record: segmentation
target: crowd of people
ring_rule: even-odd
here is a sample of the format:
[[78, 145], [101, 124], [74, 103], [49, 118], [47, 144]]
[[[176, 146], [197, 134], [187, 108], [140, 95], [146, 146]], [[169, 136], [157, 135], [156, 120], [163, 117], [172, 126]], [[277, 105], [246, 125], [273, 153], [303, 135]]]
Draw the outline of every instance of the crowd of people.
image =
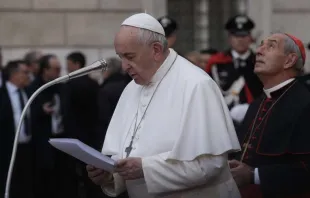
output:
[[[255, 26], [254, 21], [245, 15], [237, 15], [227, 21], [225, 28], [228, 33], [230, 48], [223, 52], [212, 48], [204, 49], [180, 55], [173, 49], [176, 42], [184, 42], [177, 39], [177, 31], [181, 31], [176, 21], [166, 16], [155, 19], [145, 13], [131, 16], [123, 22], [114, 42], [116, 52], [119, 57], [108, 58], [109, 69], [102, 73], [103, 82], [86, 75], [65, 83], [54, 85], [38, 95], [26, 116], [22, 126], [10, 193], [11, 198], [30, 197], [63, 198], [98, 198], [111, 197], [151, 198], [150, 194], [165, 194], [159, 197], [212, 197], [216, 198], [309, 197], [310, 162], [307, 120], [310, 113], [310, 95], [307, 83], [307, 76], [303, 74], [306, 56], [305, 48], [300, 40], [292, 35], [280, 32], [272, 34], [263, 40], [255, 52], [250, 47], [253, 42], [251, 31]], [[15, 132], [22, 110], [30, 96], [40, 87], [60, 76], [61, 65], [58, 57], [53, 54], [43, 54], [38, 51], [30, 51], [22, 59], [8, 61], [1, 69], [0, 96], [0, 193], [3, 198]], [[51, 138], [64, 138], [76, 138], [117, 161], [116, 173], [108, 177], [105, 171], [97, 169], [53, 148], [47, 141]], [[66, 72], [72, 72], [84, 67], [87, 61], [83, 53], [76, 51], [66, 55]]]
[[[104, 139], [105, 133], [117, 102], [124, 88], [131, 79], [128, 75], [122, 72], [120, 59], [115, 58], [106, 59], [112, 68], [108, 71], [102, 74], [105, 80], [100, 84], [94, 79], [89, 76], [85, 76], [72, 80], [67, 83], [55, 85], [42, 92], [33, 102], [24, 122], [19, 139], [19, 143], [12, 182], [11, 197], [102, 197], [100, 190], [90, 182], [86, 174], [85, 165], [61, 152], [59, 152], [48, 143], [49, 138], [65, 137], [78, 139], [96, 149], [100, 150]], [[52, 54], [43, 54], [37, 51], [31, 51], [22, 59], [9, 61], [2, 71], [2, 84], [0, 93], [1, 103], [0, 113], [1, 141], [1, 194], [3, 198], [8, 169], [13, 147], [13, 140], [22, 109], [30, 96], [42, 85], [59, 77], [61, 68], [59, 58]], [[86, 57], [80, 52], [72, 52], [66, 57], [67, 71], [71, 72], [86, 66]]]

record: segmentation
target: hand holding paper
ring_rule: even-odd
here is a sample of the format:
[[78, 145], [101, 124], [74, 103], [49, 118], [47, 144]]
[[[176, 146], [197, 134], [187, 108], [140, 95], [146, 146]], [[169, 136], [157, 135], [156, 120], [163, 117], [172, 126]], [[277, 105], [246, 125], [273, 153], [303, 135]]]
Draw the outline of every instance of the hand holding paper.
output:
[[113, 183], [113, 176], [112, 174], [101, 169], [99, 169], [90, 165], [88, 165], [87, 164], [86, 169], [88, 173], [88, 177], [97, 185], [105, 185], [111, 183]]
[[142, 159], [140, 158], [129, 157], [129, 158], [124, 159], [117, 161], [115, 171], [116, 172], [126, 180], [130, 180], [139, 179], [144, 177], [144, 175], [142, 167]]
[[104, 155], [96, 150], [76, 139], [64, 138], [53, 138], [49, 140], [49, 143], [54, 147], [78, 159], [89, 165], [93, 166], [99, 169], [102, 169], [108, 172], [113, 173], [115, 168], [115, 161], [109, 157]]

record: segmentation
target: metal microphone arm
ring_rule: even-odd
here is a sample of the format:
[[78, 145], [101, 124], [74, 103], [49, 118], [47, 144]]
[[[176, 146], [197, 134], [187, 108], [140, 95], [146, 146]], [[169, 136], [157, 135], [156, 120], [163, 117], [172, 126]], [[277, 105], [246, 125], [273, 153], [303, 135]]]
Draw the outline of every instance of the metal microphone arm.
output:
[[15, 161], [16, 157], [18, 142], [19, 136], [23, 121], [28, 109], [37, 95], [47, 88], [59, 83], [68, 81], [72, 79], [80, 77], [88, 74], [94, 71], [96, 71], [100, 69], [103, 70], [107, 70], [108, 66], [105, 60], [99, 60], [89, 66], [80, 69], [58, 78], [45, 84], [35, 91], [31, 96], [25, 105], [21, 114], [21, 116], [19, 120], [18, 126], [16, 130], [14, 141], [12, 154], [8, 172], [6, 183], [5, 194], [5, 198], [9, 198], [9, 194], [12, 176]]

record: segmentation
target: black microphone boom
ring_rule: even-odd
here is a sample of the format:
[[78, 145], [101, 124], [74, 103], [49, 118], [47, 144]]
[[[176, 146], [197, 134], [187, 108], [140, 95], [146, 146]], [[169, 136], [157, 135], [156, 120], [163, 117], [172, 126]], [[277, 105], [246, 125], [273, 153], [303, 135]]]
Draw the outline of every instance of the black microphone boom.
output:
[[15, 135], [12, 154], [8, 172], [6, 183], [5, 194], [5, 198], [9, 198], [9, 193], [14, 165], [15, 161], [18, 143], [18, 140], [20, 132], [24, 117], [25, 117], [27, 110], [37, 95], [47, 88], [53, 85], [71, 80], [72, 79], [80, 77], [88, 74], [94, 71], [101, 70], [106, 70], [108, 69], [108, 65], [106, 61], [102, 59], [97, 61], [90, 65], [65, 75], [58, 78], [45, 84], [35, 91], [29, 99], [26, 104], [21, 114], [21, 115]]

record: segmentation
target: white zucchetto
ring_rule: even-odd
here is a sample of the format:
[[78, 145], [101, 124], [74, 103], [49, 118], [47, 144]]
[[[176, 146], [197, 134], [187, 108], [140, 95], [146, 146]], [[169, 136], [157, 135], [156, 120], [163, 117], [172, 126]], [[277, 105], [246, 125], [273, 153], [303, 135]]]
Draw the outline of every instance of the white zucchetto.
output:
[[165, 36], [165, 32], [162, 26], [158, 21], [158, 20], [151, 16], [151, 15], [144, 13], [138, 13], [140, 14], [135, 14], [125, 19], [121, 25], [123, 25], [135, 27], [148, 30], [161, 34]]

